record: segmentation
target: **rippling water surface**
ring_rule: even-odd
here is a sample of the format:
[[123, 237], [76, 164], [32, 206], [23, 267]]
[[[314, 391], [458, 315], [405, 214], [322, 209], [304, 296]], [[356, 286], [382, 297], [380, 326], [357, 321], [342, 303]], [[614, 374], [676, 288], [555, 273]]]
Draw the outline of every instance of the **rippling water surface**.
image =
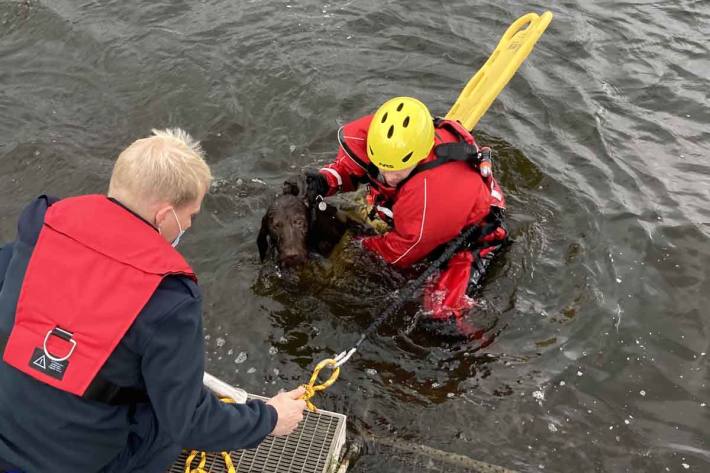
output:
[[710, 337], [708, 268], [710, 264], [710, 146], [710, 2], [704, 1], [580, 1], [346, 0], [329, 2], [253, 0], [155, 1], [1, 0], [0, 5], [0, 240], [12, 239], [18, 212], [29, 199], [44, 192], [61, 196], [104, 191], [117, 152], [154, 127], [183, 126], [203, 142], [217, 179], [203, 214], [185, 239], [183, 250], [199, 272], [204, 291], [209, 370], [252, 392], [270, 394], [305, 381], [314, 362], [352, 344], [404, 279], [345, 250], [339, 261], [314, 263], [296, 275], [280, 275], [258, 261], [255, 240], [262, 214], [288, 174], [332, 159], [336, 149], [335, 131], [340, 124], [373, 110], [390, 95], [415, 95], [443, 114], [513, 20], [528, 11], [552, 10], [556, 17], [530, 57], [477, 127], [478, 140], [498, 149], [497, 172], [508, 194], [514, 244], [496, 263], [479, 297], [481, 322], [501, 331], [494, 343], [479, 352], [423, 324], [406, 336], [400, 332], [416, 309], [414, 302], [365, 344], [318, 405], [350, 415], [349, 439], [366, 442], [353, 472], [439, 471], [424, 462], [416, 463], [377, 438], [430, 446], [524, 472], [710, 471]]

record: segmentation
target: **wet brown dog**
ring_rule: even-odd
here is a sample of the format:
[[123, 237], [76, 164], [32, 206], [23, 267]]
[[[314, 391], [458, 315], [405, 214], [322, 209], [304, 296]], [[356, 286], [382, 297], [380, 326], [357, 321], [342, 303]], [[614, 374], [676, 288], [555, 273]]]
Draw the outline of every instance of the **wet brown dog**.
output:
[[372, 230], [366, 225], [358, 221], [331, 205], [312, 204], [316, 207], [309, 207], [304, 197], [299, 195], [297, 187], [285, 183], [283, 193], [272, 202], [263, 218], [257, 241], [261, 262], [265, 260], [269, 253], [275, 253], [279, 264], [286, 267], [301, 264], [307, 260], [310, 252], [313, 251], [327, 258], [347, 231], [357, 234], [372, 234]]

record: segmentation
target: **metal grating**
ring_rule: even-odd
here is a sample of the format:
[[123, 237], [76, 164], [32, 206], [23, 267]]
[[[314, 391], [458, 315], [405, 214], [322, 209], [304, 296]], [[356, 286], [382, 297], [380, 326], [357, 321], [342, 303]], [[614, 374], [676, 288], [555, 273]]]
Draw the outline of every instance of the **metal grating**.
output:
[[[235, 451], [231, 453], [233, 463], [238, 473], [328, 473], [337, 461], [345, 439], [345, 427], [346, 417], [341, 414], [320, 410], [315, 413], [305, 412], [304, 420], [296, 431], [287, 437], [277, 437], [269, 436], [255, 449]], [[221, 453], [208, 453], [205, 468], [206, 473], [227, 473]], [[185, 460], [190, 452], [184, 451], [167, 473], [185, 473]], [[199, 456], [192, 463], [192, 468], [197, 468]], [[264, 399], [258, 396], [249, 395], [250, 398]]]

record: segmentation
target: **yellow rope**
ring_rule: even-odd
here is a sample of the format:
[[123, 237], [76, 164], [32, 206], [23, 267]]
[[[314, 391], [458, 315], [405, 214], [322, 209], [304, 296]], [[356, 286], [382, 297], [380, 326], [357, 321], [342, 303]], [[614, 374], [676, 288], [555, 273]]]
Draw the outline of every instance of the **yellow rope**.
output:
[[224, 463], [228, 473], [236, 473], [236, 470], [233, 464], [231, 456], [229, 452], [225, 451], [221, 452], [223, 457]]
[[[302, 385], [306, 392], [301, 398], [306, 401], [306, 405], [310, 412], [316, 412], [316, 406], [309, 400], [319, 391], [323, 391], [332, 385], [337, 379], [339, 375], [340, 369], [337, 365], [337, 361], [333, 359], [325, 359], [316, 366], [310, 379], [308, 384]], [[316, 384], [321, 370], [327, 366], [333, 369], [331, 376], [324, 383]]]
[[[339, 376], [340, 370], [335, 359], [325, 359], [316, 366], [310, 379], [308, 384], [303, 385], [305, 393], [301, 398], [306, 401], [309, 411], [315, 412], [317, 408], [310, 400], [317, 392], [325, 390], [333, 384]], [[192, 450], [185, 462], [185, 468], [184, 473], [209, 473], [204, 468], [206, 464], [206, 452], [202, 451]], [[227, 473], [237, 473], [229, 452], [223, 451], [222, 454]], [[320, 384], [316, 384], [320, 373], [324, 367], [332, 368], [332, 374], [326, 381]], [[192, 463], [198, 454], [200, 454], [200, 460], [198, 466], [192, 470]], [[234, 403], [237, 402], [230, 398], [220, 398], [221, 401], [227, 403]]]
[[[185, 468], [184, 473], [210, 473], [204, 469], [206, 462], [206, 452], [202, 451], [192, 450], [185, 462]], [[232, 460], [230, 452], [222, 451], [221, 454], [223, 458], [227, 473], [237, 473]], [[193, 469], [191, 467], [193, 461], [199, 452], [200, 456], [200, 460], [197, 468]], [[224, 397], [219, 399], [225, 403], [236, 403], [236, 401], [228, 397]]]

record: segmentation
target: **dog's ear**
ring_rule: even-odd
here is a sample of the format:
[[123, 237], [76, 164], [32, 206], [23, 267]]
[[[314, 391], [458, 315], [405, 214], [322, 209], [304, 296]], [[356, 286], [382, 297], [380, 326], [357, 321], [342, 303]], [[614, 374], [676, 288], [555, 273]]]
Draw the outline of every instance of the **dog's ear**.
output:
[[305, 185], [305, 181], [302, 175], [296, 175], [292, 176], [283, 182], [282, 189], [282, 193], [286, 195], [290, 195], [299, 196], [304, 193]]
[[271, 246], [271, 240], [269, 236], [269, 223], [268, 214], [262, 218], [261, 227], [257, 239], [257, 243], [260, 259], [262, 263], [265, 259], [267, 254]]

